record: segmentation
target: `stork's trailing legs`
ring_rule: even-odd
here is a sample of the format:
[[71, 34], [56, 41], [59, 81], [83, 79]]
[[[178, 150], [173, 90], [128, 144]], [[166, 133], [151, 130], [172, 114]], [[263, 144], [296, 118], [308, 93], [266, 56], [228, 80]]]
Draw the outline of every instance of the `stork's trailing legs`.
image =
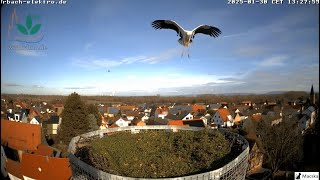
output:
[[188, 47], [188, 57], [190, 60], [190, 52]]
[[181, 59], [183, 57], [184, 51], [184, 46], [183, 48], [183, 52], [182, 50]]

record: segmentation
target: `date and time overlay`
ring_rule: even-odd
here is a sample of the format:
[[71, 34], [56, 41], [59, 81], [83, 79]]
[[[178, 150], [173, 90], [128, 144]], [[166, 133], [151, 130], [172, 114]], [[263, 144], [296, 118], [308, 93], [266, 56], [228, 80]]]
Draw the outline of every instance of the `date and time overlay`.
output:
[[271, 4], [279, 5], [283, 4], [294, 5], [319, 5], [319, 0], [227, 0], [227, 3], [230, 4], [258, 4], [262, 5]]

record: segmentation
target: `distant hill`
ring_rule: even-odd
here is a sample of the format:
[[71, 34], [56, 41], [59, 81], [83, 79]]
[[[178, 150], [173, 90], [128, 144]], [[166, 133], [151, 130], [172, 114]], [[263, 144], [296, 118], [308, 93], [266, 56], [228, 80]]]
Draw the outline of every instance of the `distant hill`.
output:
[[271, 94], [269, 95], [274, 94], [284, 94], [288, 92], [289, 91], [272, 91], [264, 94]]

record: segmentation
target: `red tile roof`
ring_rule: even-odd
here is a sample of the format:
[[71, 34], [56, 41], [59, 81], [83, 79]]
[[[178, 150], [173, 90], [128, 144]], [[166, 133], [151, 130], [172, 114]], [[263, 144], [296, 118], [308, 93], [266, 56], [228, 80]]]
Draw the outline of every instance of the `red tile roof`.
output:
[[1, 143], [4, 144], [8, 143], [8, 146], [15, 149], [25, 150], [26, 149], [32, 151], [32, 150], [36, 150], [38, 145], [41, 144], [41, 126], [39, 125], [25, 123], [15, 122], [3, 119], [1, 119]]
[[195, 111], [193, 112], [200, 110], [204, 110], [207, 108], [203, 105], [192, 105], [192, 111]]
[[221, 108], [217, 110], [217, 113], [218, 111], [221, 117], [224, 122], [227, 122], [228, 120], [227, 116], [230, 115], [231, 115], [229, 110], [225, 108]]
[[135, 106], [120, 106], [119, 108], [122, 110], [132, 110], [138, 108]]
[[[59, 158], [43, 156], [26, 153], [22, 153], [22, 157], [23, 161], [21, 163], [21, 173], [26, 176], [31, 177], [34, 179], [44, 179], [48, 180], [63, 179], [70, 179], [72, 175], [72, 172], [70, 166], [69, 159], [67, 158]], [[41, 168], [41, 170], [38, 169]]]
[[169, 109], [165, 107], [163, 108], [157, 108], [156, 110], [158, 114], [167, 113], [169, 113]]
[[47, 156], [49, 157], [51, 156], [54, 149], [51, 147], [43, 144], [39, 144], [37, 148], [37, 150], [33, 151], [35, 155]]
[[183, 124], [183, 120], [169, 120], [168, 123], [169, 125], [174, 126], [172, 125], [181, 126], [187, 126]]

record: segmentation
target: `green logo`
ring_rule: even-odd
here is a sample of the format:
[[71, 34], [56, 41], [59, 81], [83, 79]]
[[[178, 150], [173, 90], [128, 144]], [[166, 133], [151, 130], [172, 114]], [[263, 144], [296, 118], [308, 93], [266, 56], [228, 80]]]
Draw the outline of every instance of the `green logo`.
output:
[[33, 23], [32, 25], [32, 19], [30, 15], [29, 14], [26, 18], [26, 22], [25, 26], [21, 24], [16, 24], [17, 26], [18, 31], [23, 34], [26, 35], [33, 35], [37, 33], [40, 29], [41, 28], [41, 24], [37, 24], [33, 26], [32, 27]]

